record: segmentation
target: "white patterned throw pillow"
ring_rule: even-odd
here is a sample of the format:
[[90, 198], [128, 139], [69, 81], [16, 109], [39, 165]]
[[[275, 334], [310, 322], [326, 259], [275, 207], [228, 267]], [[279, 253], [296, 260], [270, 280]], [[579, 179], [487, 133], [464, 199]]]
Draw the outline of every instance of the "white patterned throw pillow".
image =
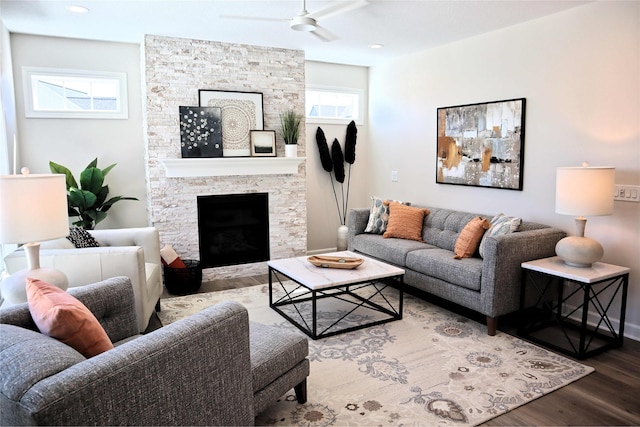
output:
[[492, 218], [490, 222], [490, 227], [484, 234], [479, 247], [479, 253], [481, 257], [484, 257], [484, 248], [486, 240], [488, 236], [494, 236], [503, 235], [518, 231], [522, 221], [522, 219], [517, 217], [509, 217], [501, 213]]
[[411, 203], [392, 200], [385, 200], [375, 196], [371, 196], [372, 202], [368, 223], [364, 231], [365, 233], [378, 234], [383, 234], [387, 228], [389, 216], [389, 206], [384, 203], [385, 201], [389, 202], [391, 201], [404, 204], [405, 205], [409, 205]]

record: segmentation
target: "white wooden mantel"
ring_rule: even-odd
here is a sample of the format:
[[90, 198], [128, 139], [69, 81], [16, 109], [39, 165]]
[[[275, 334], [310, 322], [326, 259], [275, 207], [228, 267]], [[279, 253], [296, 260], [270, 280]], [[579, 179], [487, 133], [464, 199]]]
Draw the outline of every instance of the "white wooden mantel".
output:
[[274, 175], [279, 174], [297, 174], [299, 165], [307, 158], [303, 157], [242, 157], [234, 158], [230, 157], [228, 158], [191, 158], [159, 159], [165, 168], [167, 177], [195, 177], [220, 176]]

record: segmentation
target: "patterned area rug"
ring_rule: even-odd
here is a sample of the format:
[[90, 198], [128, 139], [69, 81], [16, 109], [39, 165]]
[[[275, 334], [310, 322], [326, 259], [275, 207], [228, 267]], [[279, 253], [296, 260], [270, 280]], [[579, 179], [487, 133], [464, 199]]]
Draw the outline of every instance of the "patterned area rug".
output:
[[[492, 337], [486, 335], [486, 327], [417, 298], [405, 294], [403, 319], [315, 341], [309, 339], [311, 371], [308, 381], [308, 402], [303, 405], [297, 403], [292, 390], [256, 419], [258, 425], [335, 426], [354, 425], [370, 426], [431, 425], [477, 425], [562, 387], [591, 373], [594, 369], [501, 332]], [[236, 300], [248, 308], [250, 320], [298, 331], [294, 326], [268, 307], [268, 285], [244, 288], [161, 300], [162, 310], [158, 315], [165, 325], [224, 300]], [[359, 316], [352, 316], [354, 322]]]

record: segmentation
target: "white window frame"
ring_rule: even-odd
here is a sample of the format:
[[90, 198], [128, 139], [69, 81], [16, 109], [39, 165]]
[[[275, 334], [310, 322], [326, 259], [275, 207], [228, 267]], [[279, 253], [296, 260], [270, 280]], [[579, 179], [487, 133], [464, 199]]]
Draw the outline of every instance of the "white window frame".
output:
[[[358, 95], [358, 107], [359, 117], [353, 119], [351, 118], [327, 118], [311, 117], [306, 115], [307, 111], [307, 107], [305, 104], [305, 114], [307, 123], [328, 124], [347, 124], [353, 120], [358, 125], [364, 125], [364, 90], [355, 88], [330, 86], [314, 85], [307, 85], [305, 90], [308, 92], [312, 91], [317, 92], [324, 92], [341, 94]], [[307, 99], [307, 94], [305, 94], [305, 99]]]
[[[102, 119], [128, 119], [127, 74], [123, 72], [114, 72], [50, 68], [38, 67], [28, 67], [24, 66], [22, 70], [24, 92], [25, 110], [25, 116], [28, 118], [79, 118]], [[86, 79], [92, 81], [107, 80], [116, 81], [118, 86], [117, 103], [117, 109], [113, 111], [95, 110], [57, 110], [36, 109], [34, 106], [34, 89], [32, 83], [32, 75], [42, 75], [56, 77], [64, 77]]]

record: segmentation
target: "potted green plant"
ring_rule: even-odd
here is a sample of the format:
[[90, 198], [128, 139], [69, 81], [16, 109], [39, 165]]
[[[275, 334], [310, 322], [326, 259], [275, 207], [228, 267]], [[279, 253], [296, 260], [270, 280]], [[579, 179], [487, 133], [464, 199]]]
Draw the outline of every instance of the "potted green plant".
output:
[[281, 129], [281, 133], [285, 143], [285, 155], [288, 157], [297, 157], [297, 142], [299, 137], [300, 125], [302, 120], [302, 116], [296, 113], [293, 109], [290, 109], [280, 114]]
[[80, 173], [80, 185], [79, 185], [68, 168], [59, 164], [49, 161], [51, 173], [62, 174], [66, 175], [66, 180], [68, 207], [68, 213], [70, 217], [79, 217], [78, 221], [73, 222], [73, 225], [89, 230], [93, 229], [100, 222], [106, 218], [108, 210], [117, 202], [123, 200], [138, 200], [137, 198], [131, 197], [116, 196], [107, 200], [109, 190], [108, 185], [103, 185], [104, 178], [111, 169], [117, 165], [115, 163], [102, 170], [97, 167], [97, 157]]

